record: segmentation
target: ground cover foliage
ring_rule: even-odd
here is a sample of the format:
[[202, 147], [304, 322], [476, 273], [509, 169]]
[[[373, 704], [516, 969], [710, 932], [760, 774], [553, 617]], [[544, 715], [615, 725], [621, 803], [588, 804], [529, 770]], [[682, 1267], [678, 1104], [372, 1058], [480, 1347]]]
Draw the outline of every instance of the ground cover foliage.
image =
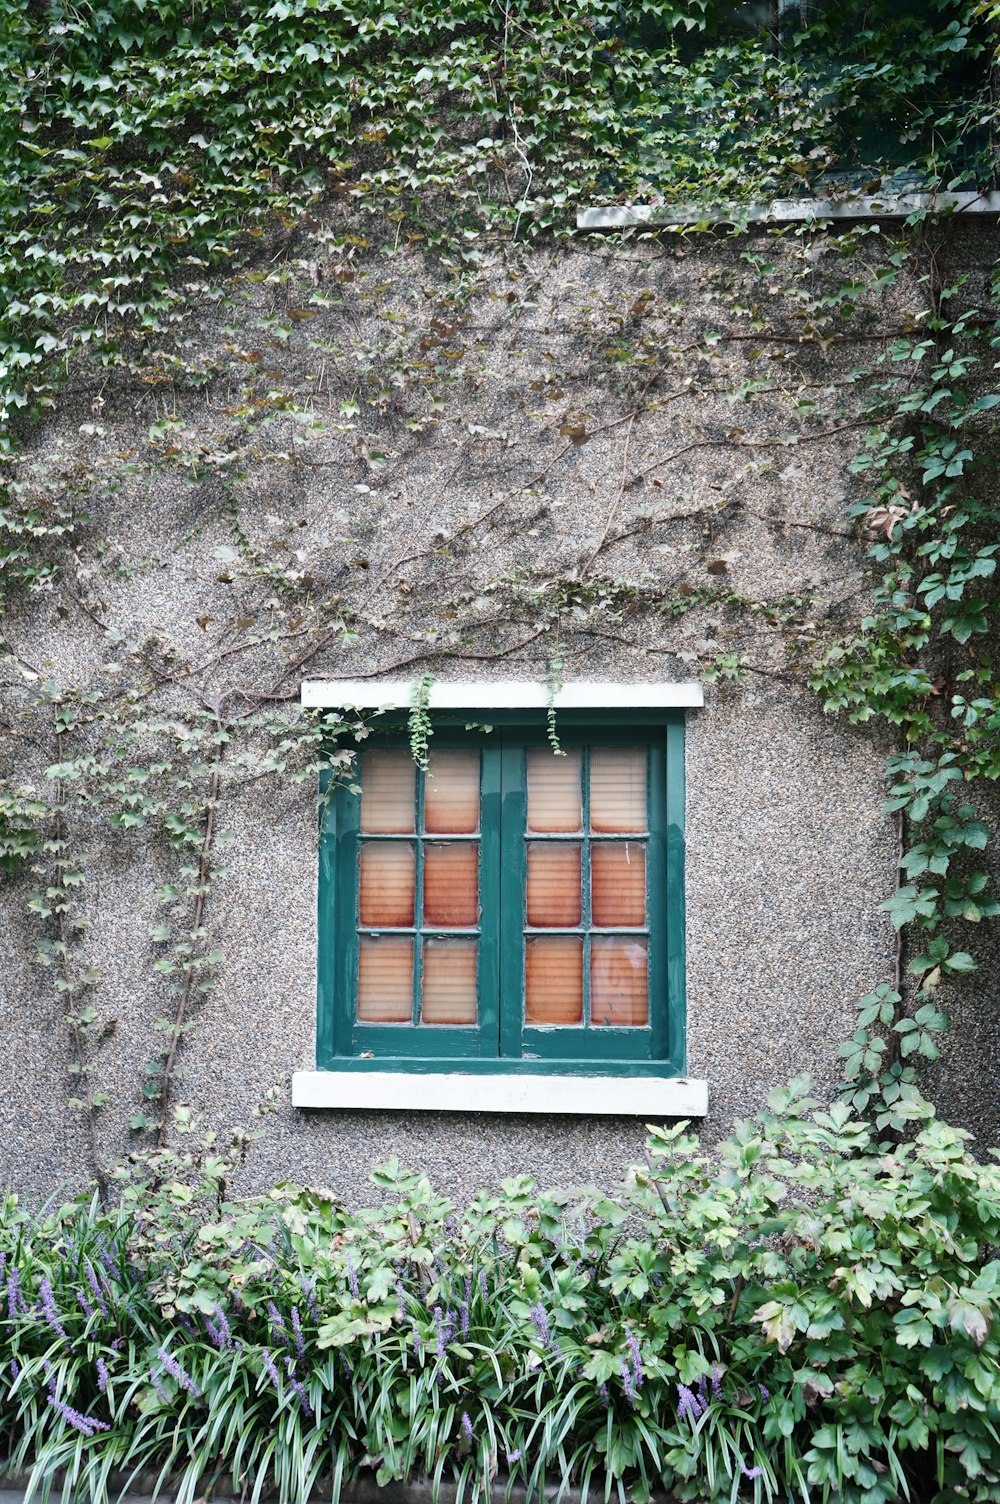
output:
[[[606, 301], [582, 331], [586, 363], [606, 385], [601, 421], [572, 408], [572, 371], [555, 369], [536, 402], [563, 402], [543, 449], [501, 450], [514, 478], [507, 492], [350, 598], [337, 571], [261, 526], [246, 478], [265, 463], [293, 480], [338, 455], [374, 509], [397, 442], [430, 444], [458, 412], [460, 392], [495, 379], [464, 326], [483, 300], [502, 301], [514, 326], [534, 306], [524, 247], [558, 244], [578, 204], [601, 198], [729, 198], [839, 189], [853, 119], [892, 121], [898, 138], [874, 179], [942, 187], [988, 181], [994, 110], [988, 86], [995, 6], [931, 5], [918, 28], [879, 36], [835, 6], [824, 23], [851, 38], [835, 86], [808, 36], [784, 49], [719, 32], [716, 10], [700, 4], [367, 5], [41, 5], [0, 0], [5, 175], [0, 197], [5, 753], [0, 789], [0, 864], [33, 921], [40, 1004], [64, 1016], [74, 1103], [100, 1196], [122, 1214], [79, 1206], [34, 1222], [8, 1206], [0, 1415], [17, 1466], [85, 1468], [95, 1495], [111, 1467], [168, 1464], [189, 1441], [203, 1464], [277, 1478], [288, 1499], [330, 1470], [343, 1481], [370, 1455], [390, 1475], [458, 1470], [475, 1489], [495, 1466], [515, 1479], [624, 1477], [635, 1496], [666, 1480], [686, 1498], [996, 1498], [995, 1179], [925, 1107], [917, 1071], [940, 1050], [950, 987], [976, 964], [975, 926], [994, 915], [978, 792], [1000, 774], [995, 644], [997, 283], [965, 268], [955, 221], [918, 212], [907, 226], [811, 227], [740, 240], [740, 267], [715, 287], [720, 315], [682, 349], [652, 296]], [[899, 738], [888, 768], [901, 875], [885, 907], [899, 935], [890, 976], [859, 1004], [857, 1033], [844, 1044], [844, 1102], [819, 1121], [787, 1117], [739, 1130], [716, 1163], [679, 1140], [654, 1142], [655, 1185], [579, 1208], [524, 1186], [458, 1215], [406, 1176], [384, 1185], [400, 1206], [358, 1220], [307, 1191], [236, 1206], [225, 1201], [226, 1158], [184, 1162], [183, 1057], [197, 1057], [197, 1013], [227, 961], [211, 928], [231, 805], [251, 783], [311, 792], [320, 771], [350, 776], [337, 725], [292, 710], [302, 671], [385, 627], [392, 618], [404, 672], [538, 655], [553, 681], [570, 676], [580, 643], [679, 625], [673, 660], [736, 686], [757, 673], [811, 684], [826, 709]], [[847, 435], [858, 443], [849, 478], [851, 570], [795, 596], [748, 594], [730, 583], [729, 531], [750, 515], [729, 485], [709, 501], [664, 491], [687, 453], [722, 452], [736, 472]], [[160, 853], [149, 984], [162, 1005], [132, 1129], [151, 1149], [122, 1180], [100, 1139], [110, 1089], [102, 1069], [114, 1021], [102, 1008], [86, 857], [96, 823]], [[200, 650], [163, 638], [129, 639], [102, 605], [100, 584], [131, 568], [89, 519], [137, 474], [148, 487], [185, 485], [227, 530]], [[546, 475], [610, 433], [619, 476], [602, 530], [580, 550], [468, 585], [456, 562], [541, 509]], [[98, 642], [101, 670], [76, 678], [50, 674], [22, 629], [52, 604]], [[716, 404], [649, 465], [638, 445], [695, 370], [682, 394]], [[35, 433], [66, 403], [83, 420], [66, 464], [33, 458]], [[634, 540], [668, 551], [669, 572], [630, 578], [614, 552]], [[143, 415], [142, 444], [108, 456], [104, 425], [123, 407]], [[220, 311], [229, 345], [206, 359], [188, 327], [206, 307]], [[696, 258], [698, 242], [655, 230], [626, 248]], [[775, 530], [817, 527], [785, 501], [758, 520]], [[394, 260], [424, 277], [408, 301], [386, 291]], [[296, 343], [312, 328], [313, 389], [294, 368]], [[782, 1180], [806, 1200], [788, 1219], [775, 1197]], [[765, 438], [752, 425], [779, 397], [786, 406]], [[232, 308], [250, 298], [260, 355]], [[420, 1421], [398, 1433], [385, 1397]], [[463, 428], [469, 452], [501, 438]], [[621, 1223], [627, 1213], [652, 1219], [649, 1237]], [[350, 328], [374, 308], [378, 336]], [[719, 358], [745, 351], [738, 375]]]
[[993, 1501], [1000, 1485], [998, 1313], [1000, 1302], [1000, 1168], [976, 1164], [960, 1134], [925, 1109], [915, 1138], [890, 1149], [844, 1104], [820, 1111], [801, 1080], [780, 1091], [762, 1118], [740, 1124], [718, 1154], [704, 1155], [683, 1125], [651, 1134], [647, 1160], [613, 1198], [589, 1188], [542, 1190], [522, 1176], [458, 1209], [393, 1161], [372, 1173], [386, 1201], [375, 1211], [349, 1214], [330, 1191], [285, 1184], [259, 1199], [226, 1200], [231, 1159], [216, 1150], [150, 1155], [122, 1176], [120, 1206], [107, 1212], [85, 1198], [32, 1218], [7, 1202], [0, 1225], [7, 1316], [1, 1341], [0, 1426], [13, 1466], [43, 1495], [53, 1478], [63, 1497], [103, 1501], [137, 1473], [170, 1480], [170, 1497], [189, 1502], [223, 1476], [252, 1499], [306, 1500], [315, 1487], [334, 1498], [364, 1469], [384, 1483], [422, 1473], [474, 1500], [521, 1485], [541, 1498], [546, 1481], [595, 1499], [645, 1500], [664, 1487], [680, 1500], [794, 1499], [873, 1504], [896, 1499]]

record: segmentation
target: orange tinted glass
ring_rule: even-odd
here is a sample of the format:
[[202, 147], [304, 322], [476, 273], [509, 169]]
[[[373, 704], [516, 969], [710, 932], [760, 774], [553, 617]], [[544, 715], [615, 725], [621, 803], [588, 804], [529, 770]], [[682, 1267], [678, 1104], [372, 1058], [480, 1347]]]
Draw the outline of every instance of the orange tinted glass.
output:
[[423, 948], [422, 991], [420, 1019], [427, 1025], [469, 1025], [477, 1022], [477, 942], [473, 940], [452, 940], [426, 939]]
[[647, 753], [645, 748], [595, 748], [590, 753], [590, 823], [592, 831], [606, 833], [622, 833], [643, 832], [647, 829]]
[[363, 842], [360, 849], [360, 876], [359, 913], [360, 923], [367, 926], [408, 927], [414, 924], [415, 854], [413, 846], [407, 842]]
[[647, 1024], [648, 1008], [647, 952], [645, 940], [631, 937], [595, 937], [592, 941], [590, 972], [590, 998], [591, 1020], [594, 1025], [641, 1026]]
[[385, 834], [406, 834], [415, 832], [416, 768], [409, 751], [373, 749], [361, 753], [361, 830], [366, 833]]
[[580, 925], [581, 921], [581, 848], [576, 842], [529, 842], [527, 846], [527, 924], [532, 927], [561, 928]]
[[410, 937], [375, 937], [361, 936], [359, 941], [358, 1020], [367, 1023], [410, 1023], [412, 1018], [413, 942]]
[[564, 756], [558, 756], [549, 749], [529, 749], [527, 754], [528, 828], [533, 832], [569, 833], [579, 831], [582, 825], [581, 785], [581, 755], [579, 750], [568, 750]]
[[424, 847], [424, 924], [428, 926], [457, 927], [473, 927], [478, 924], [479, 914], [478, 891], [478, 868], [479, 842], [461, 842], [447, 843], [427, 842]]
[[474, 833], [479, 829], [480, 773], [480, 755], [478, 749], [430, 751], [424, 789], [424, 827], [429, 834]]
[[645, 844], [637, 841], [612, 842], [594, 842], [591, 847], [591, 905], [593, 925], [604, 928], [623, 926], [640, 927], [645, 924], [646, 908]]
[[583, 941], [577, 937], [530, 938], [526, 944], [525, 1022], [534, 1025], [580, 1025], [583, 1015]]

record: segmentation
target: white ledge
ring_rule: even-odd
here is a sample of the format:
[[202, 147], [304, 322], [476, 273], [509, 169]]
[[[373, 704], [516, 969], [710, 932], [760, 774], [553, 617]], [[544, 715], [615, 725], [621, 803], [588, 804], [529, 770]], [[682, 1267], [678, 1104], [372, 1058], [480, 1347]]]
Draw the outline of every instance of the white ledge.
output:
[[[558, 689], [552, 701], [557, 709], [636, 709], [697, 708], [704, 704], [703, 685], [696, 683], [630, 683], [575, 680]], [[551, 689], [543, 682], [523, 680], [484, 681], [448, 680], [431, 682], [427, 703], [430, 710], [498, 711], [512, 709], [548, 709]], [[311, 708], [406, 709], [413, 704], [414, 682], [403, 680], [306, 680], [301, 685], [301, 704]]]
[[1000, 214], [1000, 192], [964, 192], [906, 193], [878, 195], [849, 195], [839, 198], [776, 199], [768, 203], [732, 204], [699, 204], [602, 206], [577, 210], [577, 228], [582, 229], [607, 229], [646, 225], [742, 224], [749, 222], [790, 222], [820, 220], [903, 219], [918, 211], [959, 214]]
[[653, 1119], [704, 1117], [709, 1103], [706, 1080], [639, 1076], [615, 1077], [577, 1075], [505, 1074], [441, 1074], [345, 1070], [294, 1072], [292, 1079], [292, 1104], [298, 1108], [413, 1110], [430, 1111], [640, 1116]]

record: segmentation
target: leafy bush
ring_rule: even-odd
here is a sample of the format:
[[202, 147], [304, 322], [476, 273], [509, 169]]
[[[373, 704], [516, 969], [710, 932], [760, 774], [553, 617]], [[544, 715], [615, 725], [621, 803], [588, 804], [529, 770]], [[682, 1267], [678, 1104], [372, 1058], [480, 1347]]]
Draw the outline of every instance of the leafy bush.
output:
[[485, 1495], [497, 1471], [540, 1497], [544, 1480], [640, 1501], [662, 1486], [681, 1500], [794, 1499], [869, 1504], [891, 1499], [995, 1501], [1000, 1486], [999, 1261], [985, 1259], [1000, 1230], [1000, 1168], [976, 1164], [963, 1139], [928, 1108], [914, 1142], [882, 1145], [842, 1103], [820, 1112], [800, 1081], [778, 1094], [761, 1120], [740, 1124], [715, 1157], [702, 1154], [683, 1126], [650, 1132], [647, 1163], [612, 1200], [591, 1189], [540, 1192], [521, 1176], [459, 1210], [393, 1161], [373, 1173], [386, 1204], [352, 1215], [327, 1191], [284, 1184], [257, 1200], [226, 1200], [226, 1156], [153, 1154], [133, 1162], [115, 1212], [81, 1200], [31, 1218], [8, 1198], [0, 1222], [4, 1290], [0, 1419], [9, 1468], [44, 1493], [59, 1474], [65, 1496], [101, 1502], [140, 1470], [154, 1469], [182, 1501], [229, 1473], [257, 1500], [273, 1487], [282, 1500], [302, 1500], [320, 1481], [334, 1496], [366, 1467], [383, 1483], [422, 1474]]

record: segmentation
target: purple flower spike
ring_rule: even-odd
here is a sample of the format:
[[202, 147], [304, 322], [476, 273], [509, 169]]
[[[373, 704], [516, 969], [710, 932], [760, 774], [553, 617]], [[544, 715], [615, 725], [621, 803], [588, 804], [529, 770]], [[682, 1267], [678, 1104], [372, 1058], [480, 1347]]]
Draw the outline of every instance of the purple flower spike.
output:
[[461, 1429], [467, 1443], [471, 1446], [474, 1440], [474, 1433], [471, 1419], [467, 1411], [462, 1413], [461, 1420]]
[[678, 1422], [688, 1415], [694, 1422], [703, 1414], [703, 1407], [694, 1392], [687, 1385], [677, 1384], [677, 1391], [678, 1395], [677, 1414]]
[[17, 1360], [12, 1358], [10, 1361], [10, 1368], [12, 1381], [16, 1382], [20, 1375], [21, 1369]]
[[506, 1453], [506, 1460], [508, 1465], [513, 1465], [520, 1461], [522, 1457], [522, 1453], [520, 1449], [516, 1449]]
[[100, 1393], [105, 1394], [107, 1390], [109, 1381], [109, 1375], [106, 1363], [103, 1357], [99, 1356], [96, 1361], [96, 1366], [97, 1382]]
[[226, 1313], [217, 1302], [214, 1308], [214, 1315], [222, 1347], [229, 1351], [233, 1346], [233, 1339], [232, 1334]]
[[280, 1312], [274, 1300], [269, 1300], [267, 1306], [270, 1327], [273, 1339], [285, 1346], [291, 1347], [291, 1340]]
[[194, 1398], [200, 1397], [200, 1392], [197, 1386], [174, 1356], [169, 1352], [164, 1345], [156, 1352], [159, 1359], [167, 1373], [176, 1381], [180, 1388], [186, 1391]]
[[433, 1308], [433, 1314], [436, 1332], [436, 1353], [438, 1358], [443, 1358], [446, 1350], [446, 1344], [442, 1313], [440, 1305]]
[[314, 1414], [311, 1403], [304, 1387], [297, 1377], [294, 1360], [290, 1356], [286, 1361], [286, 1370], [289, 1386], [299, 1399], [300, 1407], [309, 1418]]
[[39, 1289], [41, 1312], [44, 1319], [51, 1328], [64, 1340], [68, 1340], [66, 1331], [61, 1322], [50, 1280], [46, 1276], [41, 1282]]
[[161, 1401], [165, 1403], [169, 1403], [169, 1397], [157, 1372], [152, 1370], [150, 1376], [151, 1382], [154, 1389]]
[[769, 1390], [766, 1385], [760, 1383], [758, 1386], [759, 1393], [765, 1405], [770, 1401], [771, 1395]]
[[549, 1348], [552, 1344], [548, 1315], [540, 1302], [529, 1309], [529, 1314], [544, 1347]]
[[467, 1337], [469, 1329], [469, 1305], [467, 1300], [462, 1303], [460, 1310], [460, 1331], [463, 1339]]
[[711, 1377], [711, 1383], [713, 1398], [716, 1403], [722, 1403], [724, 1397], [720, 1381], [719, 1370], [713, 1366]]
[[763, 1467], [758, 1465], [748, 1469], [741, 1460], [740, 1466], [740, 1470], [743, 1477], [749, 1480], [753, 1480], [763, 1476]]
[[8, 1318], [13, 1322], [19, 1313], [27, 1313], [27, 1306], [22, 1291], [20, 1274], [16, 1265], [12, 1265], [7, 1278], [7, 1300]]
[[621, 1363], [621, 1374], [625, 1395], [630, 1408], [635, 1409], [635, 1393], [633, 1384], [632, 1375], [628, 1362], [623, 1359]]
[[346, 1260], [348, 1282], [352, 1298], [359, 1299], [359, 1289], [357, 1273], [353, 1260], [348, 1253]]
[[84, 1259], [84, 1271], [91, 1291], [95, 1301], [105, 1319], [109, 1319], [109, 1311], [99, 1282], [95, 1271], [89, 1259]]
[[633, 1384], [636, 1391], [642, 1388], [644, 1377], [642, 1361], [641, 1348], [638, 1340], [630, 1328], [626, 1328], [626, 1339], [628, 1347], [632, 1373], [631, 1374]]
[[488, 1285], [486, 1275], [484, 1270], [479, 1270], [479, 1286], [483, 1301], [488, 1302]]
[[395, 1289], [397, 1301], [397, 1310], [399, 1318], [402, 1320], [405, 1315], [405, 1291], [401, 1279], [396, 1279]]
[[605, 1409], [609, 1408], [610, 1402], [606, 1383], [601, 1382], [598, 1386], [598, 1393]]
[[122, 1276], [110, 1252], [105, 1248], [100, 1251], [98, 1258], [102, 1266], [118, 1283], [122, 1283]]
[[310, 1319], [315, 1323], [318, 1319], [318, 1307], [313, 1287], [306, 1275], [299, 1275], [299, 1284], [306, 1302], [306, 1306]]
[[107, 1423], [85, 1416], [66, 1402], [58, 1399], [51, 1391], [47, 1397], [47, 1402], [59, 1413], [66, 1423], [88, 1438], [100, 1431], [107, 1431], [111, 1428]]
[[291, 1322], [296, 1355], [299, 1359], [303, 1359], [305, 1355], [305, 1345], [303, 1331], [298, 1308], [294, 1306], [291, 1309]]
[[280, 1376], [273, 1358], [270, 1352], [265, 1350], [262, 1355], [263, 1366], [272, 1384], [276, 1389], [280, 1389]]
[[80, 1306], [84, 1313], [85, 1317], [88, 1321], [95, 1315], [95, 1311], [93, 1307], [82, 1289], [77, 1289], [77, 1296]]

